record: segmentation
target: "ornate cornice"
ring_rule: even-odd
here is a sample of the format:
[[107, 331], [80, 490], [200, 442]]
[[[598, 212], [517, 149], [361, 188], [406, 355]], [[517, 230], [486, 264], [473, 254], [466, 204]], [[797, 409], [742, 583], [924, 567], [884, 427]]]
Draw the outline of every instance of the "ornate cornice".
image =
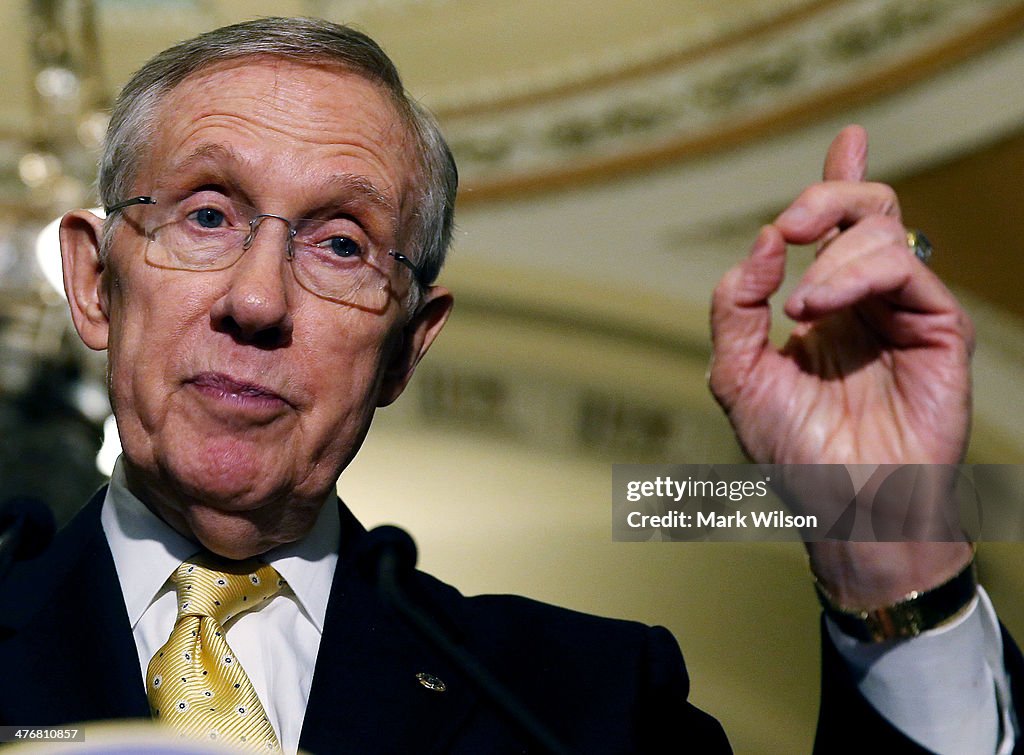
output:
[[571, 87], [540, 88], [532, 95], [514, 94], [507, 99], [445, 107], [442, 96], [438, 109], [463, 174], [466, 201], [565, 183], [705, 153], [831, 114], [895, 91], [1024, 30], [1024, 3], [1004, 0], [890, 0], [886, 2], [820, 2], [752, 30], [699, 48], [699, 55], [678, 50], [661, 60], [626, 68], [616, 76], [600, 70], [593, 79]]

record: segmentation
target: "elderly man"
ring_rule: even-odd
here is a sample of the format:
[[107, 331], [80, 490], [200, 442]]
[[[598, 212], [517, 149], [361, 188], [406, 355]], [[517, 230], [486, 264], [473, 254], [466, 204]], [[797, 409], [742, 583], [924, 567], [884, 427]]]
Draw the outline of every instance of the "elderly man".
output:
[[[336, 480], [359, 448], [376, 408], [396, 400], [451, 312], [452, 294], [433, 284], [449, 241], [457, 175], [450, 154], [432, 119], [407, 97], [392, 63], [370, 39], [349, 29], [310, 19], [266, 19], [220, 29], [174, 47], [148, 62], [124, 88], [112, 116], [99, 178], [107, 219], [69, 212], [60, 230], [67, 292], [75, 326], [86, 345], [109, 352], [109, 388], [124, 452], [111, 479], [42, 557], [14, 571], [1, 598], [0, 663], [13, 681], [0, 692], [0, 723], [45, 724], [151, 715], [192, 736], [241, 742], [256, 750], [519, 752], [529, 741], [474, 694], [448, 660], [415, 638], [381, 603], [357, 556], [366, 533], [334, 496]], [[810, 190], [760, 236], [749, 258], [726, 277], [716, 295], [714, 388], [751, 457], [767, 461], [958, 461], [967, 434], [969, 325], [947, 290], [907, 252], [895, 198], [883, 187], [863, 182], [864, 136], [855, 128], [840, 135], [829, 153], [825, 183]], [[687, 679], [678, 648], [665, 630], [580, 615], [518, 598], [467, 598], [421, 573], [408, 586], [417, 599], [575, 752], [727, 751], [718, 723], [687, 703]], [[883, 607], [970, 573], [966, 544], [889, 545], [817, 544], [811, 560], [840, 624], [844, 606]], [[903, 661], [904, 697], [861, 692], [863, 644], [832, 627], [828, 647], [826, 700], [820, 738], [825, 749], [858, 733], [911, 748], [899, 727], [928, 744], [930, 734], [906, 725], [902, 700], [919, 692], [921, 660]], [[933, 622], [955, 618], [969, 678], [988, 690], [956, 725], [993, 748], [998, 730], [996, 696], [1003, 669], [986, 663], [970, 633], [983, 618], [970, 582], [969, 595]], [[784, 353], [767, 347], [767, 297], [779, 286], [786, 243], [820, 240], [827, 246], [787, 308], [803, 324]], [[869, 453], [866, 438], [888, 441]]]

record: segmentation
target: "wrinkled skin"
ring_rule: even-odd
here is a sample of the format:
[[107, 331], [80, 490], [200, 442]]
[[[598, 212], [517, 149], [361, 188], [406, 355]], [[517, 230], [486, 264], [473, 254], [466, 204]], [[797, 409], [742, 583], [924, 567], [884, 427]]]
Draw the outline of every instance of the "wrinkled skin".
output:
[[[908, 251], [897, 197], [889, 186], [865, 181], [867, 146], [864, 130], [854, 126], [843, 130], [831, 145], [825, 162], [824, 181], [807, 188], [773, 223], [762, 228], [748, 257], [727, 273], [715, 290], [711, 315], [714, 347], [709, 386], [728, 416], [746, 453], [757, 462], [782, 464], [957, 464], [964, 455], [970, 424], [970, 362], [974, 331], [965, 313], [939, 279]], [[961, 568], [971, 553], [966, 543], [828, 543], [808, 544], [814, 570], [838, 598], [849, 605], [876, 606], [895, 601], [913, 589], [923, 589], [942, 582]], [[769, 342], [770, 309], [768, 299], [782, 283], [787, 244], [819, 243], [819, 254], [785, 304], [785, 313], [797, 322], [787, 343], [780, 350]], [[807, 511], [829, 502], [804, 501]]]
[[[453, 299], [443, 288], [431, 288], [411, 318], [397, 292], [383, 312], [366, 311], [319, 298], [297, 284], [284, 252], [286, 228], [279, 220], [265, 220], [252, 246], [235, 265], [220, 271], [190, 272], [157, 268], [145, 261], [146, 238], [131, 218], [119, 224], [108, 258], [99, 256], [100, 221], [85, 211], [65, 216], [61, 233], [66, 285], [75, 325], [88, 347], [109, 350], [109, 383], [130, 489], [166, 522], [213, 552], [241, 559], [302, 537], [311, 527], [322, 502], [363, 440], [376, 407], [396, 399], [446, 319]], [[395, 107], [371, 82], [338, 70], [270, 59], [246, 60], [203, 68], [167, 95], [158, 111], [158, 126], [133, 188], [133, 194], [202, 190], [225, 194], [270, 213], [297, 219], [344, 203], [355, 233], [365, 234], [385, 249], [396, 249], [415, 171]], [[353, 177], [372, 185], [383, 201], [352, 197]], [[407, 271], [395, 270], [392, 281], [400, 293], [411, 285]]]

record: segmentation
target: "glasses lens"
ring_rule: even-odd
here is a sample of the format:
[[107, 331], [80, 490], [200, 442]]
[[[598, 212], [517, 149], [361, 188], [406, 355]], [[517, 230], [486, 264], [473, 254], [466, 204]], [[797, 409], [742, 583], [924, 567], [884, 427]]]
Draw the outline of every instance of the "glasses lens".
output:
[[310, 292], [328, 300], [381, 312], [392, 298], [399, 298], [407, 291], [411, 278], [407, 270], [385, 251], [378, 249], [360, 225], [348, 217], [288, 221], [280, 216], [260, 213], [252, 207], [233, 201], [214, 190], [187, 194], [179, 200], [159, 198], [155, 206], [144, 208], [150, 216], [146, 257], [150, 264], [163, 268], [198, 271], [212, 271], [225, 269], [236, 263], [266, 225], [286, 224], [282, 244], [290, 244], [292, 268], [297, 281]]
[[392, 277], [396, 274], [391, 257], [375, 248], [367, 236], [354, 222], [344, 218], [318, 221], [300, 221], [293, 244], [293, 270], [297, 279], [305, 288], [329, 300], [375, 310], [383, 309], [394, 292], [392, 288]]
[[158, 203], [154, 210], [154, 229], [149, 233], [151, 241], [147, 249], [147, 260], [156, 266], [197, 271], [224, 269], [235, 263], [244, 251], [242, 247], [249, 230], [246, 208], [215, 192], [201, 192], [187, 195], [178, 201]]

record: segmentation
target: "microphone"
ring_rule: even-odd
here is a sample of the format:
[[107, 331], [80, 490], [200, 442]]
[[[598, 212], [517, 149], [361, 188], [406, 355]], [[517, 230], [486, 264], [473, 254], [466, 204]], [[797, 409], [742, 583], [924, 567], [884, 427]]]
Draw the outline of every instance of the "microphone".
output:
[[380, 585], [386, 584], [390, 586], [407, 577], [415, 568], [418, 558], [417, 548], [411, 536], [401, 528], [391, 525], [382, 525], [371, 530], [360, 544], [359, 551], [356, 557], [358, 563], [362, 565], [365, 574]]
[[366, 574], [377, 583], [381, 596], [434, 647], [456, 666], [473, 685], [501, 712], [547, 752], [557, 755], [568, 755], [569, 751], [537, 717], [533, 714], [471, 654], [458, 645], [430, 616], [415, 605], [408, 597], [402, 587], [412, 573], [417, 561], [417, 549], [411, 536], [399, 527], [384, 525], [371, 530], [361, 544], [356, 558]]
[[4, 578], [15, 561], [33, 558], [41, 553], [49, 545], [56, 531], [55, 519], [49, 507], [39, 499], [27, 496], [16, 496], [4, 502], [0, 509], [0, 581]]

